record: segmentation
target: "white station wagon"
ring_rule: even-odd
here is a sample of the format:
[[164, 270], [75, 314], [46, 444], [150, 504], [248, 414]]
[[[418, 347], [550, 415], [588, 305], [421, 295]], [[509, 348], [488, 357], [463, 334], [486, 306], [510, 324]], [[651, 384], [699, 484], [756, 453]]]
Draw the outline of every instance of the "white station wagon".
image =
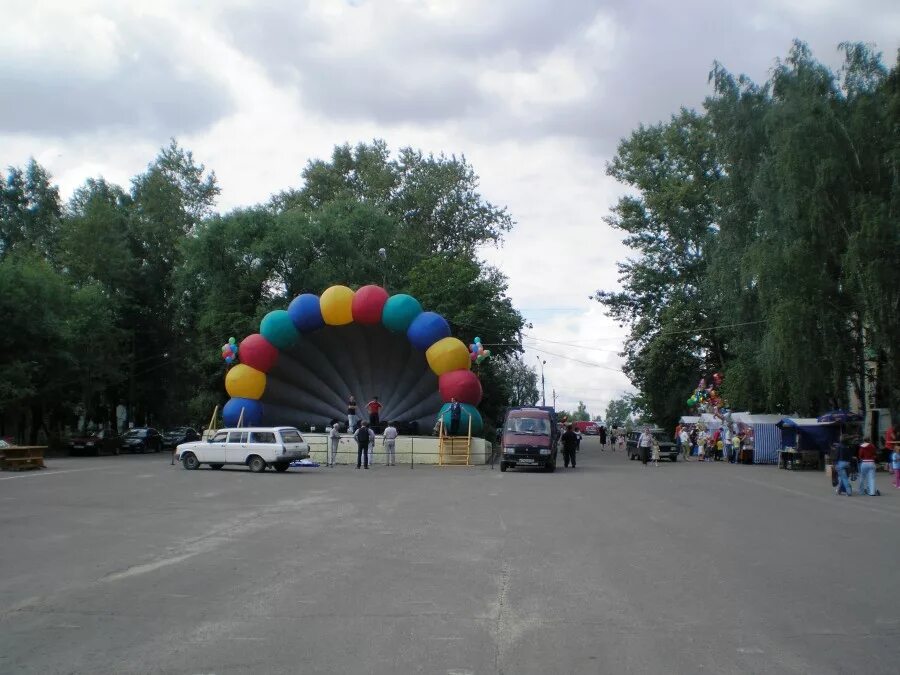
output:
[[207, 464], [213, 469], [220, 469], [227, 464], [248, 466], [252, 472], [263, 472], [269, 465], [279, 472], [285, 472], [292, 461], [308, 458], [310, 448], [295, 427], [246, 427], [217, 430], [209, 440], [181, 444], [177, 446], [175, 458], [181, 462], [186, 470], [198, 469], [201, 464]]

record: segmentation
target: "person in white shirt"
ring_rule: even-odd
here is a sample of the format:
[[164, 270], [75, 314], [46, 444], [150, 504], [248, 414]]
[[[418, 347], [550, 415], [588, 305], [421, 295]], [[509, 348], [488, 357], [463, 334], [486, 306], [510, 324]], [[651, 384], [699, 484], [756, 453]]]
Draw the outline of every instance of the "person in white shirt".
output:
[[690, 437], [686, 429], [682, 428], [679, 438], [680, 443], [682, 447], [683, 458], [688, 462], [691, 452], [691, 448]]
[[369, 441], [367, 451], [367, 456], [369, 466], [374, 466], [374, 449], [376, 436], [371, 424], [368, 425]]
[[654, 440], [649, 427], [644, 427], [644, 429], [638, 440], [639, 455], [643, 465], [646, 466], [650, 457], [651, 450]]
[[339, 444], [341, 436], [340, 431], [340, 424], [335, 420], [329, 430], [328, 434], [330, 446], [330, 453], [328, 461], [328, 467], [335, 467], [336, 458], [338, 451]]
[[383, 433], [383, 445], [386, 455], [386, 466], [395, 466], [395, 444], [398, 432], [393, 422], [389, 422]]

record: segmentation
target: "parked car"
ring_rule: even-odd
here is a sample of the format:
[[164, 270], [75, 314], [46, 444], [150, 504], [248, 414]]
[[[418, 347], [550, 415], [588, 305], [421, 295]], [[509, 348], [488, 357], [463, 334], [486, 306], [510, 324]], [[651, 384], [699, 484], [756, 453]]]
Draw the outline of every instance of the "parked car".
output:
[[177, 427], [162, 433], [162, 445], [163, 449], [173, 449], [183, 443], [191, 442], [201, 440], [201, 436], [195, 429], [188, 427]]
[[185, 469], [193, 470], [199, 468], [201, 464], [207, 464], [213, 469], [220, 469], [227, 464], [248, 466], [252, 472], [262, 472], [270, 466], [280, 473], [286, 471], [292, 461], [308, 458], [310, 448], [295, 427], [250, 427], [218, 430], [209, 440], [180, 444], [176, 449], [175, 459], [181, 461]]
[[160, 432], [154, 428], [147, 427], [131, 429], [122, 435], [120, 445], [121, 450], [134, 453], [159, 452], [162, 448], [162, 438]]
[[77, 435], [71, 438], [67, 444], [70, 454], [88, 454], [98, 456], [104, 453], [119, 455], [121, 440], [115, 431], [103, 429], [95, 432]]
[[[680, 454], [678, 444], [677, 445], [671, 435], [664, 430], [659, 428], [654, 428], [650, 430], [653, 437], [658, 444], [660, 449], [660, 459], [667, 459], [672, 462], [676, 462]], [[626, 451], [630, 460], [635, 460], [640, 458], [640, 454], [638, 448], [638, 441], [642, 432], [641, 430], [634, 430], [626, 432]]]
[[549, 472], [555, 471], [558, 452], [558, 442], [560, 437], [556, 412], [552, 407], [536, 407], [526, 407], [510, 408], [507, 413], [503, 428], [502, 445], [502, 454], [500, 464], [501, 473], [509, 468], [522, 467], [539, 467]]

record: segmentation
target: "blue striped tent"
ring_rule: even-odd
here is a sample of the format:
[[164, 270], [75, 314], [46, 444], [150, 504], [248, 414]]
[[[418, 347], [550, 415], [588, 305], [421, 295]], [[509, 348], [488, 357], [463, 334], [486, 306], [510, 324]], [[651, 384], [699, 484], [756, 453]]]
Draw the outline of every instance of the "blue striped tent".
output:
[[775, 464], [778, 460], [778, 451], [782, 446], [781, 429], [778, 425], [784, 417], [783, 415], [774, 415], [739, 413], [735, 413], [732, 418], [743, 428], [749, 428], [753, 430], [754, 446], [754, 464]]

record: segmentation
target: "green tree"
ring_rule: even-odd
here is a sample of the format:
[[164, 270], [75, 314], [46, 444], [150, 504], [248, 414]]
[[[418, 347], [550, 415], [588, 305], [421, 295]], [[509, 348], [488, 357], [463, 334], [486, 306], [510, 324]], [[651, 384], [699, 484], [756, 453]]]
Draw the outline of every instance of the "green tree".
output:
[[532, 406], [537, 404], [539, 397], [539, 392], [537, 384], [538, 378], [536, 371], [524, 363], [520, 358], [512, 357], [498, 359], [494, 364], [497, 371], [498, 380], [504, 385], [506, 394], [506, 405], [511, 407], [518, 406]]
[[571, 421], [590, 421], [590, 416], [583, 401], [579, 401], [578, 405], [575, 411], [571, 417]]
[[626, 422], [631, 420], [632, 412], [631, 402], [629, 398], [622, 398], [612, 399], [607, 405], [605, 413], [605, 423], [608, 428], [615, 426], [622, 427]]

